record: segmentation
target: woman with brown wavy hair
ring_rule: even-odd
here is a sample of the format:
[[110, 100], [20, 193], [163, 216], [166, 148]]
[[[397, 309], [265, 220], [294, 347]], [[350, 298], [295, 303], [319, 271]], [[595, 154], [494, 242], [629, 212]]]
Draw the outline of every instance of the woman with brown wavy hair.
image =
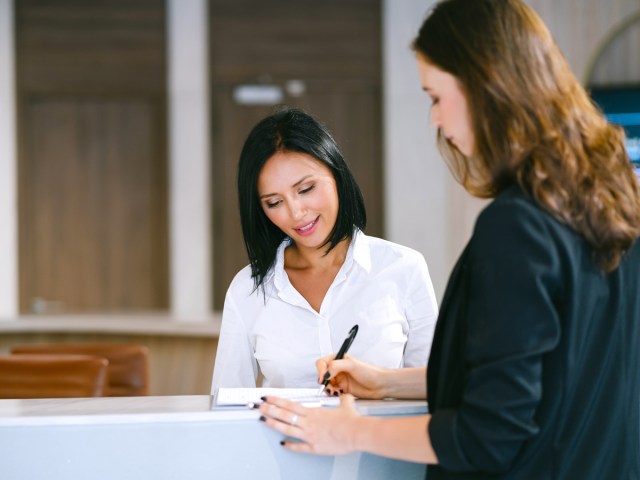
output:
[[[333, 411], [306, 408], [271, 396], [260, 408], [266, 425], [302, 441], [282, 443], [292, 451], [333, 454], [361, 451], [429, 464], [428, 479], [640, 479], [640, 241], [640, 189], [624, 147], [623, 131], [607, 123], [573, 75], [545, 25], [522, 0], [446, 0], [437, 4], [424, 22], [414, 43], [422, 88], [432, 100], [431, 121], [438, 129], [439, 145], [456, 178], [473, 194], [494, 199], [478, 218], [473, 233], [450, 278], [439, 315], [428, 368], [397, 370], [375, 368], [347, 355], [342, 361], [327, 357], [317, 361], [318, 374], [331, 373], [329, 393], [344, 392], [340, 408]], [[351, 396], [373, 398], [415, 398], [426, 395], [431, 413], [419, 417], [378, 419], [358, 416]]]
[[[511, 2], [498, 2], [490, 7], [501, 20], [483, 28], [470, 28], [477, 19], [473, 18], [475, 7], [457, 16], [442, 15], [439, 21], [424, 25], [414, 43], [415, 50], [423, 59], [456, 77], [465, 92], [470, 111], [484, 113], [472, 116], [472, 128], [477, 144], [472, 156], [465, 156], [444, 137], [441, 128], [438, 133], [440, 150], [448, 161], [457, 180], [472, 194], [486, 198], [494, 197], [510, 185], [517, 184], [545, 210], [583, 236], [593, 248], [598, 264], [607, 272], [617, 267], [622, 255], [640, 234], [640, 199], [639, 186], [624, 146], [623, 129], [608, 123], [574, 76], [548, 30], [533, 11], [522, 6], [518, 15], [507, 15]], [[441, 41], [455, 32], [455, 44]]]

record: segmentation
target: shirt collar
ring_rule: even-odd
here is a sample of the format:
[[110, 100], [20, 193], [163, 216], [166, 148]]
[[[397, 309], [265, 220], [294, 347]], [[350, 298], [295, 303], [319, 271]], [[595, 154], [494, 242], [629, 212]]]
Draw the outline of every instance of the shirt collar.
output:
[[[347, 272], [351, 267], [351, 263], [355, 262], [359, 266], [368, 273], [371, 271], [371, 256], [368, 237], [360, 230], [356, 229], [351, 242], [349, 246], [345, 260], [345, 268], [340, 270]], [[268, 276], [270, 281], [272, 277], [275, 287], [280, 291], [288, 283], [285, 281], [284, 260], [284, 250], [291, 244], [292, 240], [287, 236], [279, 246], [277, 252], [273, 268]]]
[[352, 255], [353, 260], [368, 273], [371, 271], [371, 266], [372, 266], [370, 249], [369, 244], [369, 238], [361, 231], [357, 229], [351, 242], [347, 256]]
[[281, 243], [278, 248], [276, 255], [275, 262], [271, 271], [270, 275], [273, 279], [275, 287], [280, 291], [286, 283], [285, 281], [284, 260], [284, 252], [287, 247], [291, 244], [291, 239], [287, 236]]

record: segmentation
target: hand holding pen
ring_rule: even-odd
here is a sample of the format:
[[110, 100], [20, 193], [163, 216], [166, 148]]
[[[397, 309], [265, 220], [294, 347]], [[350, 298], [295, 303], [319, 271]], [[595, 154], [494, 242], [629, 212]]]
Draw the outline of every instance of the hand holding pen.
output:
[[[342, 359], [347, 352], [353, 342], [358, 331], [358, 325], [354, 325], [349, 332], [349, 333], [335, 357], [331, 357], [333, 361], [333, 359], [338, 360]], [[326, 371], [323, 379], [321, 387], [317, 395], [319, 396], [323, 393], [329, 382], [330, 376], [329, 371]], [[251, 408], [258, 408], [261, 404], [256, 402], [252, 402], [246, 405]], [[262, 397], [261, 400], [265, 402], [265, 397]], [[317, 367], [318, 362], [322, 361], [322, 359], [315, 363]]]
[[346, 355], [342, 360], [338, 361], [337, 356], [330, 355], [319, 359], [316, 363], [318, 374], [325, 380], [330, 369], [333, 376], [331, 383], [324, 389], [327, 395], [334, 396], [344, 393], [350, 393], [357, 398], [368, 399], [383, 399], [395, 391], [389, 388], [394, 385], [395, 372], [399, 370], [379, 367], [362, 361], [354, 357]]
[[[356, 323], [349, 332], [349, 333], [335, 357], [335, 360], [341, 360], [347, 352], [353, 342], [358, 331], [358, 326]], [[329, 383], [330, 375], [329, 371], [326, 371], [324, 375], [321, 387], [318, 393], [318, 395], [322, 394]]]

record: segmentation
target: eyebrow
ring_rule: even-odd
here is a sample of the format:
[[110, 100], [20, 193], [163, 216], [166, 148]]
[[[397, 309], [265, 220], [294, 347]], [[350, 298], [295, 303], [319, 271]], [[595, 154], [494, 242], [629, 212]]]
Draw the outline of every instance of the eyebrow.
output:
[[[295, 188], [308, 179], [308, 178], [314, 176], [311, 174], [303, 177], [295, 183], [293, 184], [291, 188]], [[259, 198], [262, 199], [270, 197], [275, 196], [278, 194], [276, 193], [268, 193], [270, 194], [265, 194], [260, 196]]]

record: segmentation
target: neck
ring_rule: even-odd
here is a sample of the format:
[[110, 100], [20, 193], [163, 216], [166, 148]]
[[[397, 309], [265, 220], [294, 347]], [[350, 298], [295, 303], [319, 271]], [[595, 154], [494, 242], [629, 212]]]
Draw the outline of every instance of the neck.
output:
[[328, 246], [320, 248], [309, 248], [301, 247], [294, 243], [285, 250], [285, 266], [290, 268], [301, 269], [306, 269], [327, 268], [337, 266], [341, 266], [345, 261], [348, 249], [351, 239], [348, 238], [338, 243], [329, 253], [325, 254]]

